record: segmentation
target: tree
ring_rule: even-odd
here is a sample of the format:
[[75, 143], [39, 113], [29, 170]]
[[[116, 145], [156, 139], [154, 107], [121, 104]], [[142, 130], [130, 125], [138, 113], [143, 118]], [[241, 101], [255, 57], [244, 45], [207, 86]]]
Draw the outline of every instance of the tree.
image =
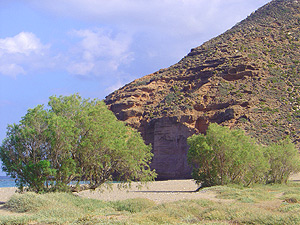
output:
[[71, 186], [67, 185], [72, 181], [87, 181], [89, 189], [95, 189], [105, 182], [112, 179], [128, 182], [133, 180], [148, 181], [152, 180], [156, 177], [156, 173], [150, 170], [149, 164], [152, 158], [151, 147], [146, 145], [137, 131], [129, 127], [125, 126], [123, 122], [118, 121], [111, 111], [109, 111], [103, 101], [83, 99], [78, 95], [62, 97], [51, 96], [47, 108], [41, 105], [29, 110], [19, 124], [9, 125], [6, 138], [0, 148], [0, 157], [3, 163], [3, 170], [9, 175], [16, 179], [17, 186], [22, 190], [26, 187], [30, 190], [38, 192], [56, 190], [71, 190]]
[[190, 147], [188, 153], [188, 160], [193, 168], [193, 178], [203, 186], [224, 185], [230, 183], [241, 183], [247, 186], [253, 183], [262, 182], [265, 174], [268, 170], [268, 164], [266, 159], [263, 154], [263, 149], [255, 143], [253, 139], [245, 135], [242, 130], [230, 130], [229, 128], [214, 124], [210, 124], [206, 135], [202, 134], [192, 136], [188, 138], [188, 143]]
[[293, 173], [300, 172], [300, 163], [299, 154], [295, 146], [288, 137], [287, 139], [282, 140], [277, 143], [274, 143], [269, 146], [265, 147], [265, 153], [270, 165], [270, 169], [267, 175], [267, 183], [287, 183], [289, 176]]

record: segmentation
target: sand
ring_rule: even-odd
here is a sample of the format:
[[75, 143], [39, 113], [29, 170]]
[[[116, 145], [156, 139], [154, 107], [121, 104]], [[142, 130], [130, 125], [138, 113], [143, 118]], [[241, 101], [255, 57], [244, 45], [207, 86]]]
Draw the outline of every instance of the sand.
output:
[[144, 198], [152, 200], [158, 203], [162, 203], [167, 202], [188, 199], [215, 199], [215, 193], [205, 191], [195, 192], [198, 187], [193, 180], [169, 180], [167, 181], [157, 181], [149, 183], [145, 186], [138, 188], [138, 183], [132, 183], [131, 188], [125, 189], [118, 189], [117, 185], [113, 183], [112, 190], [103, 188], [99, 190], [93, 191], [83, 191], [79, 193], [75, 194], [82, 197], [98, 199], [106, 201], [124, 200], [134, 198]]
[[8, 187], [4, 188], [0, 188], [0, 204], [2, 205], [7, 201], [8, 201], [13, 194], [15, 194], [15, 193], [17, 189], [18, 188], [11, 187]]
[[[135, 198], [146, 198], [154, 201], [160, 203], [189, 199], [207, 199], [217, 201], [224, 201], [215, 197], [216, 195], [214, 192], [202, 190], [203, 191], [195, 192], [198, 187], [193, 180], [169, 180], [165, 181], [159, 181], [151, 182], [141, 188], [137, 187], [139, 183], [132, 182], [131, 188], [125, 189], [119, 189], [116, 184], [112, 184], [111, 189], [103, 188], [92, 191], [88, 190], [73, 194], [81, 197], [97, 199], [107, 201], [111, 201], [128, 199]], [[0, 205], [3, 205], [15, 192], [18, 188], [0, 188]], [[296, 181], [300, 181], [300, 173], [291, 176], [289, 180]]]
[[[161, 203], [180, 200], [189, 199], [208, 199], [218, 201], [225, 201], [215, 198], [215, 193], [203, 191], [195, 192], [198, 187], [193, 180], [169, 180], [167, 181], [157, 181], [149, 183], [145, 186], [139, 187], [139, 183], [133, 182], [130, 188], [124, 189], [119, 189], [117, 184], [112, 184], [110, 188], [103, 188], [92, 191], [88, 190], [73, 194], [81, 197], [97, 199], [107, 201], [112, 201], [129, 199], [136, 198], [144, 198], [152, 200], [157, 203]], [[17, 188], [0, 188], [0, 216], [11, 215], [19, 216], [20, 214], [10, 212], [3, 207], [6, 201], [16, 192]]]
[[[128, 199], [133, 198], [145, 198], [150, 199], [158, 203], [174, 201], [188, 199], [215, 199], [215, 193], [205, 191], [195, 192], [198, 187], [193, 180], [169, 180], [167, 181], [160, 181], [150, 182], [145, 185], [138, 187], [140, 183], [133, 182], [130, 188], [125, 189], [123, 188], [119, 189], [117, 184], [112, 184], [110, 188], [103, 187], [94, 191], [88, 190], [77, 193], [73, 194], [81, 197], [97, 199], [107, 201], [111, 201]], [[4, 204], [15, 192], [18, 188], [0, 188], [0, 204]]]

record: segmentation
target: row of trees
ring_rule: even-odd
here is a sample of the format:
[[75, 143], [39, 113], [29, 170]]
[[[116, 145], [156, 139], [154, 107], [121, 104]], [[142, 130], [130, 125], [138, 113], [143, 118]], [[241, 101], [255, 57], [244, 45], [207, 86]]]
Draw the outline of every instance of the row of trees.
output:
[[72, 187], [68, 184], [72, 181], [87, 181], [89, 189], [95, 189], [105, 182], [113, 179], [127, 182], [133, 180], [146, 181], [153, 180], [156, 176], [155, 171], [150, 171], [149, 164], [152, 158], [151, 147], [146, 145], [138, 132], [130, 127], [125, 126], [123, 122], [118, 121], [111, 111], [107, 109], [104, 101], [84, 99], [77, 95], [62, 97], [51, 96], [47, 107], [41, 105], [29, 110], [19, 123], [8, 126], [7, 136], [0, 148], [0, 157], [3, 163], [3, 170], [10, 176], [16, 179], [17, 186], [22, 190], [26, 187], [30, 190], [37, 192], [60, 190], [69, 191]]
[[231, 183], [239, 183], [248, 186], [254, 183], [286, 183], [291, 173], [300, 171], [300, 163], [299, 154], [293, 143], [288, 139], [266, 146], [257, 144], [255, 140], [246, 135], [242, 130], [231, 130], [227, 127], [225, 127], [215, 124], [210, 124], [207, 131], [206, 135], [202, 134], [192, 136], [188, 138], [189, 149], [188, 156], [188, 160], [193, 168], [193, 176], [197, 183], [201, 184], [201, 187], [217, 185], [223, 185]]
[[[84, 188], [95, 189], [107, 181], [114, 180], [129, 182], [133, 180], [150, 181], [155, 179], [156, 173], [150, 169], [149, 165], [152, 159], [151, 146], [147, 146], [138, 132], [118, 121], [112, 112], [108, 109], [103, 101], [84, 99], [77, 95], [70, 96], [50, 97], [48, 107], [41, 105], [29, 110], [18, 124], [8, 125], [7, 137], [0, 147], [0, 157], [4, 171], [10, 176], [16, 179], [16, 183], [20, 190], [26, 189], [37, 192], [52, 191], [58, 190], [63, 191], [78, 190], [80, 181], [85, 181], [89, 184]], [[206, 134], [194, 135], [188, 138], [189, 149], [188, 160], [193, 168], [193, 178], [202, 186], [225, 185], [231, 183], [240, 183], [246, 186], [256, 183], [286, 183], [291, 173], [300, 171], [300, 161], [298, 152], [289, 139], [267, 146], [258, 145], [254, 139], [246, 136], [242, 130], [234, 130], [215, 124], [210, 124]], [[68, 185], [73, 181], [77, 181], [77, 187]]]

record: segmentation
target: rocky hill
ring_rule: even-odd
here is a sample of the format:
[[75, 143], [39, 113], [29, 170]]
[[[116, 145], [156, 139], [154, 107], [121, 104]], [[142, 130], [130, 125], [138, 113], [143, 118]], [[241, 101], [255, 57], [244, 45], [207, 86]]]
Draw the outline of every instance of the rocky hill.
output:
[[195, 133], [205, 133], [209, 123], [213, 122], [234, 128], [242, 128], [250, 135], [256, 138], [262, 143], [267, 143], [281, 139], [287, 135], [300, 147], [300, 34], [300, 1], [292, 0], [274, 0], [258, 10], [226, 32], [194, 49], [179, 62], [172, 66], [136, 80], [128, 84], [106, 97], [106, 103], [119, 119], [138, 129], [147, 143], [151, 143], [153, 147], [154, 157], [152, 165], [162, 179], [177, 178], [186, 178], [190, 176], [190, 170], [186, 160], [186, 155], [188, 148], [186, 141], [187, 137]]

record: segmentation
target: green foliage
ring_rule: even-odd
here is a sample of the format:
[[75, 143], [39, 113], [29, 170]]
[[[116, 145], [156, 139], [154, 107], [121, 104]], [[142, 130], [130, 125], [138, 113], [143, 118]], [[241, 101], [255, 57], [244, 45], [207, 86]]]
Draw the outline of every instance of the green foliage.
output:
[[188, 156], [188, 161], [193, 167], [193, 176], [196, 182], [204, 186], [208, 186], [221, 185], [233, 183], [240, 183], [247, 186], [253, 183], [286, 183], [290, 175], [300, 171], [300, 161], [298, 152], [293, 143], [288, 138], [284, 140], [269, 146], [260, 146], [251, 138], [246, 136], [241, 130], [230, 130], [229, 128], [220, 126], [216, 124], [210, 124], [206, 135], [200, 134], [188, 138], [189, 149]]
[[166, 96], [165, 99], [166, 104], [170, 105], [171, 103], [176, 101], [178, 99], [178, 95], [177, 97], [176, 93], [172, 92]]
[[269, 186], [257, 184], [252, 188], [242, 186], [234, 184], [229, 184], [231, 185], [223, 186], [216, 186], [207, 188], [206, 190], [213, 191], [217, 193], [217, 197], [221, 199], [233, 199], [239, 202], [247, 203], [251, 203], [263, 201], [267, 201], [274, 200], [274, 197], [275, 193], [279, 193], [277, 190], [275, 191], [268, 190]]
[[42, 196], [31, 192], [24, 194], [17, 194], [13, 195], [5, 205], [5, 207], [11, 211], [19, 213], [30, 212], [36, 211], [52, 203], [46, 199]]
[[[100, 200], [80, 198], [73, 195], [69, 193], [52, 193], [38, 194], [30, 192], [22, 194], [16, 194], [5, 204], [5, 208], [10, 211], [16, 213], [26, 213], [24, 214], [18, 214], [14, 219], [12, 216], [7, 218], [3, 218], [0, 215], [0, 224], [35, 224], [31, 221], [36, 221], [37, 224], [71, 224], [71, 221], [77, 224], [76, 222], [88, 216], [99, 215], [114, 212], [114, 209], [110, 207], [110, 205]], [[84, 223], [77, 223], [82, 224]]]
[[153, 207], [156, 205], [155, 202], [148, 199], [137, 198], [135, 199], [129, 199], [121, 201], [117, 201], [113, 202], [112, 203], [113, 208], [118, 211], [127, 211], [133, 213], [135, 213], [143, 211]]
[[265, 205], [269, 207], [265, 207], [262, 205], [257, 205], [249, 203], [236, 202], [212, 201], [201, 199], [203, 200], [189, 200], [167, 203], [158, 206], [146, 211], [141, 214], [137, 214], [132, 218], [132, 222], [138, 224], [219, 224], [293, 224], [298, 224], [300, 220], [299, 213], [299, 207], [297, 211], [292, 210], [284, 212], [279, 212], [279, 207], [271, 210], [270, 203]]
[[286, 139], [273, 144], [267, 147], [265, 152], [266, 156], [269, 160], [270, 168], [267, 178], [267, 182], [272, 183], [287, 183], [289, 176], [293, 173], [299, 172], [300, 170], [300, 163], [299, 154], [297, 150], [294, 145], [289, 138], [286, 138]]
[[[255, 185], [251, 188], [238, 185], [220, 186], [205, 188], [205, 193], [217, 193], [216, 200], [201, 199], [193, 200], [186, 200], [156, 204], [150, 200], [142, 199], [130, 199], [121, 201], [105, 202], [100, 200], [83, 198], [67, 193], [47, 193], [42, 195], [33, 193], [17, 194], [5, 204], [6, 209], [12, 211], [9, 214], [0, 216], [0, 224], [230, 224], [234, 223], [239, 224], [299, 224], [300, 220], [300, 209], [299, 198], [299, 183], [294, 182], [287, 185], [271, 184], [273, 185]], [[25, 212], [21, 214], [15, 212]]]
[[239, 130], [231, 130], [226, 127], [220, 126], [216, 124], [210, 124], [206, 135], [200, 134], [188, 138], [189, 149], [188, 156], [188, 160], [193, 167], [193, 175], [194, 179], [203, 186], [222, 185], [232, 183], [241, 183], [247, 186], [253, 183], [261, 182], [264, 175], [268, 169], [268, 164], [263, 154], [262, 148], [261, 148], [249, 137], [245, 135], [243, 131]]
[[17, 179], [17, 184], [22, 187], [27, 183], [31, 186], [38, 192], [39, 192], [43, 191], [45, 183], [46, 183], [50, 176], [55, 176], [56, 169], [51, 169], [51, 167], [50, 162], [46, 160], [41, 160], [35, 163], [31, 161], [30, 161], [25, 165], [23, 167], [23, 175], [18, 181]]
[[150, 170], [149, 164], [152, 158], [151, 147], [144, 144], [143, 140], [137, 131], [129, 127], [125, 126], [123, 122], [118, 121], [112, 112], [108, 110], [103, 101], [83, 99], [78, 95], [62, 97], [51, 96], [47, 108], [41, 105], [29, 110], [19, 123], [8, 126], [7, 136], [0, 148], [0, 157], [3, 163], [3, 170], [9, 175], [16, 179], [17, 186], [22, 190], [26, 187], [36, 192], [55, 190], [67, 191], [72, 189], [68, 184], [72, 181], [88, 181], [88, 188], [95, 189], [108, 180], [115, 179], [126, 182], [133, 180], [147, 181], [152, 180], [156, 176], [155, 172]]

